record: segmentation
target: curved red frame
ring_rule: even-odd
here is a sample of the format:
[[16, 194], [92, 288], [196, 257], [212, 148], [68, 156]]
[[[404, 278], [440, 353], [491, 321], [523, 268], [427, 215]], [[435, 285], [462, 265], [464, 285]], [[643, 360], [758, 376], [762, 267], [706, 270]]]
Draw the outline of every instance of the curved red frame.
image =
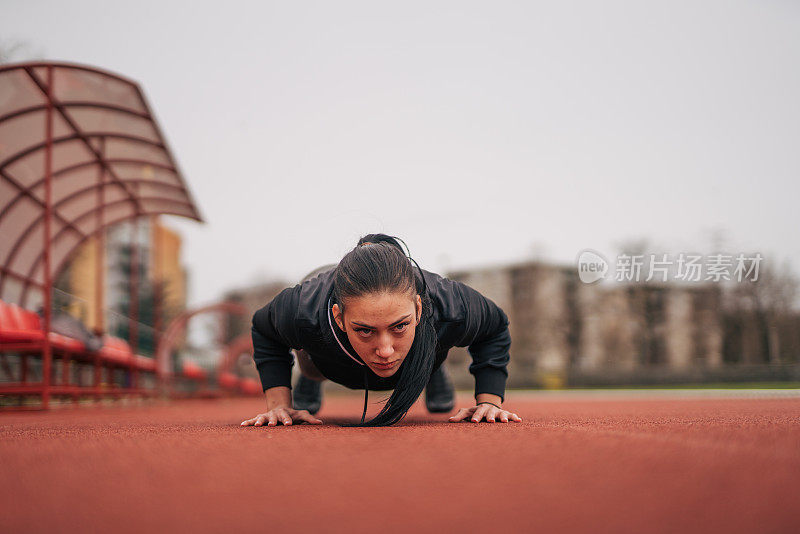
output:
[[[202, 222], [201, 217], [163, 135], [138, 84], [123, 76], [86, 65], [63, 62], [29, 62], [0, 66], [0, 91], [11, 91], [10, 83], [19, 83], [21, 75], [31, 82], [31, 95], [26, 94], [27, 104], [0, 109], [0, 180], [16, 191], [0, 208], [0, 227], [13, 252], [0, 259], [0, 299], [10, 300], [6, 282], [10, 277], [23, 284], [22, 294], [27, 298], [30, 289], [47, 290], [64, 265], [64, 261], [84, 240], [120, 220], [104, 220], [105, 211], [117, 204], [130, 204], [133, 211], [131, 218], [162, 214], [179, 215]], [[91, 109], [107, 114], [111, 120], [117, 114], [134, 117], [147, 121], [154, 135], [151, 139], [133, 131], [100, 131], [95, 128], [87, 128], [70, 112], [77, 109]], [[14, 128], [1, 128], [7, 121], [45, 111], [45, 120], [36, 142], [3, 154], [3, 136], [13, 136]], [[53, 165], [53, 149], [69, 141], [80, 142], [81, 155], [88, 154], [90, 158], [58, 167]], [[137, 144], [147, 146], [159, 156], [130, 158], [106, 157], [105, 150], [106, 140], [112, 140], [137, 152]], [[10, 167], [27, 158], [39, 158], [42, 154], [45, 162], [43, 175], [27, 181], [17, 178]], [[170, 176], [169, 180], [155, 178], [146, 180], [139, 176], [120, 176], [112, 166], [119, 163], [156, 168]], [[47, 231], [55, 220], [63, 229], [79, 233], [79, 238], [72, 248], [60, 251], [58, 257], [53, 256], [52, 243], [60, 238]], [[22, 198], [32, 201], [38, 210], [34, 219], [24, 224], [15, 224], [13, 205]], [[35, 238], [41, 227], [45, 229], [41, 252], [25, 262], [20, 261], [15, 252]], [[86, 197], [94, 193], [96, 200], [76, 217], [69, 217], [60, 209], [74, 200], [88, 203]], [[159, 202], [147, 205], [147, 199], [137, 193], [137, 182], [156, 186], [157, 193], [168, 192], [165, 196], [149, 197]], [[66, 187], [71, 192], [56, 203], [49, 202], [53, 179], [58, 176], [61, 190]], [[54, 78], [58, 75], [65, 84], [71, 81], [70, 98], [62, 101], [57, 98]], [[125, 199], [112, 202], [105, 201], [103, 191], [110, 186], [121, 188], [125, 193]], [[117, 92], [100, 99], [96, 81], [112, 80]], [[57, 137], [53, 136], [53, 120], [56, 116], [71, 131]], [[95, 84], [87, 88], [82, 97], [80, 73], [90, 73]], [[97, 216], [89, 231], [83, 231], [75, 223], [93, 215]], [[97, 179], [87, 179], [86, 168], [97, 167]], [[43, 262], [54, 268], [43, 274], [40, 267]], [[41, 187], [44, 182], [45, 199], [41, 199]], [[122, 97], [119, 87], [127, 89]], [[51, 256], [48, 262], [46, 250]]]
[[[28, 62], [0, 66], [0, 92], [9, 95], [0, 106], [0, 184], [11, 194], [0, 200], [0, 232], [5, 252], [0, 259], [0, 299], [26, 307], [31, 289], [43, 292], [45, 314], [43, 328], [49, 332], [51, 320], [51, 295], [53, 281], [84, 241], [120, 221], [164, 214], [181, 216], [203, 222], [175, 160], [139, 85], [128, 78], [87, 65], [63, 62]], [[46, 336], [43, 351], [43, 408], [48, 406], [52, 348]], [[123, 192], [123, 198], [107, 199], [105, 193], [109, 186]], [[130, 165], [133, 176], [121, 175], [114, 165], [120, 163]], [[57, 176], [60, 200], [53, 202], [53, 187]], [[145, 195], [139, 194], [139, 183], [151, 186]], [[11, 292], [8, 280], [14, 280], [22, 286]], [[16, 210], [23, 199], [30, 207]], [[38, 115], [43, 117], [40, 131], [37, 125]], [[64, 232], [75, 233], [66, 241]]]

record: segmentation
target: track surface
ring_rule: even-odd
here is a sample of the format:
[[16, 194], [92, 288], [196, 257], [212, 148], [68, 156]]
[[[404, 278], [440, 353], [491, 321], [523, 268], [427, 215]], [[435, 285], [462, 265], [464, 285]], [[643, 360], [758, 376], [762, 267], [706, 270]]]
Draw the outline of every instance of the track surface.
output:
[[[510, 394], [506, 405], [524, 418], [524, 423], [447, 423], [447, 415], [430, 416], [419, 402], [402, 423], [392, 428], [348, 429], [329, 424], [358, 418], [361, 405], [358, 395], [326, 398], [320, 415], [325, 426], [240, 427], [238, 423], [262, 411], [262, 400], [183, 401], [165, 405], [133, 408], [82, 408], [39, 413], [0, 413], [0, 532], [284, 532], [800, 532], [800, 398], [734, 399], [700, 399], [621, 397], [608, 398]], [[460, 406], [469, 402], [469, 396], [460, 396]]]

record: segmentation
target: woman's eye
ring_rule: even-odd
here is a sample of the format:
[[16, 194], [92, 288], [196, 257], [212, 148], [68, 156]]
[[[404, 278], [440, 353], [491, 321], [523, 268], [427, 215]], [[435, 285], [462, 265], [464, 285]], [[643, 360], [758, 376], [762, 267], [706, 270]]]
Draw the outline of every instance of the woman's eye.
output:
[[404, 331], [409, 324], [409, 322], [405, 322], [394, 326], [397, 332], [401, 332]]
[[355, 329], [360, 335], [365, 336], [369, 335], [371, 332], [371, 330], [362, 328], [359, 328]]

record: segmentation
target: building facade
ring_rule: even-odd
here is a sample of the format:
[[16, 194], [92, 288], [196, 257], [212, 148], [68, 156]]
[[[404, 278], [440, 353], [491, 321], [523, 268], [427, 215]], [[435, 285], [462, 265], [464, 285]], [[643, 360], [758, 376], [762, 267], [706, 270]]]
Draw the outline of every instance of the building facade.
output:
[[[181, 261], [182, 241], [180, 235], [163, 224], [159, 216], [118, 223], [107, 231], [102, 241], [96, 237], [90, 238], [78, 250], [56, 284], [56, 303], [90, 328], [126, 338], [130, 328], [130, 319], [134, 311], [138, 318], [137, 334], [148, 341], [143, 348], [149, 353], [154, 347], [158, 332], [162, 332], [173, 318], [185, 310], [187, 297], [187, 272]], [[139, 301], [134, 305], [131, 298], [133, 286], [132, 279], [134, 255], [137, 259], [137, 282]]]
[[[783, 357], [765, 359], [759, 337], [764, 330], [755, 317], [724, 306], [724, 288], [718, 284], [670, 284], [666, 283], [588, 284], [580, 282], [576, 267], [531, 262], [492, 268], [452, 272], [447, 277], [466, 283], [497, 303], [509, 316], [512, 342], [508, 387], [656, 384], [720, 381], [779, 380], [797, 376], [798, 335], [791, 325], [800, 325], [797, 315], [782, 317], [781, 328], [770, 329]], [[466, 371], [470, 358], [466, 349], [453, 349], [448, 359], [449, 369], [460, 386], [468, 387], [472, 380]]]

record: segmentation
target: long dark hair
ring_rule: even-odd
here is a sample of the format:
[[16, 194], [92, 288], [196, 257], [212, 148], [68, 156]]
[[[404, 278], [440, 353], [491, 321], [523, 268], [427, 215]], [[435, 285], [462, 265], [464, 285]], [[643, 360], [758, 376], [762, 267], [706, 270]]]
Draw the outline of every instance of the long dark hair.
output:
[[[388, 426], [396, 423], [402, 419], [423, 391], [430, 378], [434, 363], [434, 353], [437, 340], [433, 320], [433, 309], [423, 272], [412, 258], [403, 251], [398, 238], [384, 234], [370, 234], [360, 238], [357, 246], [346, 255], [337, 266], [334, 278], [334, 299], [343, 312], [345, 299], [382, 291], [413, 292], [421, 296], [422, 312], [412, 345], [398, 372], [399, 376], [395, 389], [379, 413], [372, 420], [346, 425], [363, 427]], [[416, 264], [419, 275], [413, 270]]]

